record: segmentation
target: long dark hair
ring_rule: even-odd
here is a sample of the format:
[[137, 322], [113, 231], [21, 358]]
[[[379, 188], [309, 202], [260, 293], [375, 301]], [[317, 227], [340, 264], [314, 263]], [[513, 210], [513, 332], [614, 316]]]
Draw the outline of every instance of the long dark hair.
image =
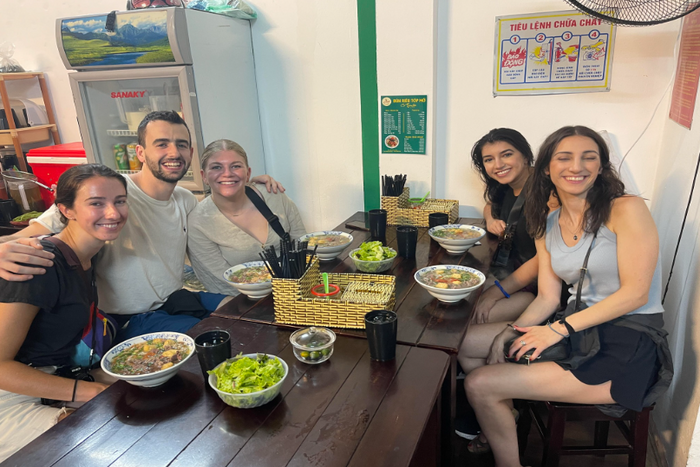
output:
[[534, 238], [540, 238], [545, 234], [549, 208], [547, 203], [552, 192], [558, 199], [558, 193], [547, 172], [553, 155], [562, 140], [572, 136], [581, 136], [590, 138], [597, 144], [599, 151], [602, 171], [597, 177], [592, 188], [588, 192], [586, 198], [587, 206], [584, 215], [584, 230], [589, 233], [596, 232], [609, 218], [613, 200], [625, 194], [625, 188], [616, 171], [610, 162], [610, 155], [608, 146], [601, 136], [593, 130], [584, 126], [566, 126], [549, 135], [541, 146], [530, 181], [525, 206], [525, 212], [528, 229], [528, 233]]
[[532, 166], [534, 157], [529, 143], [521, 133], [515, 130], [508, 128], [495, 128], [490, 131], [475, 143], [472, 149], [471, 154], [473, 166], [478, 172], [480, 177], [486, 186], [484, 193], [484, 199], [492, 204], [492, 213], [499, 213], [503, 199], [508, 187], [491, 178], [486, 171], [483, 161], [482, 152], [484, 145], [499, 142], [504, 142], [510, 144], [525, 157], [528, 166]]
[[[127, 191], [127, 183], [124, 177], [105, 165], [92, 163], [94, 164], [83, 164], [74, 166], [65, 171], [60, 177], [56, 188], [55, 205], [61, 204], [70, 209], [74, 208], [75, 199], [78, 191], [86, 180], [96, 177], [112, 178], [118, 180], [124, 187]], [[60, 211], [62, 224], [67, 224], [68, 220]]]

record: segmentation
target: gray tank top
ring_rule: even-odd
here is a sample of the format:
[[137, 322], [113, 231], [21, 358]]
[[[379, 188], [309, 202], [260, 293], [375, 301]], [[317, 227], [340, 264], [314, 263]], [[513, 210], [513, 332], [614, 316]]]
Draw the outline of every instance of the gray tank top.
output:
[[[618, 290], [620, 286], [617, 257], [616, 235], [603, 224], [599, 230], [588, 261], [588, 269], [583, 283], [581, 299], [583, 303], [592, 306]], [[560, 213], [560, 208], [549, 215], [547, 220], [546, 241], [546, 247], [551, 256], [552, 267], [555, 273], [568, 284], [574, 285], [568, 290], [571, 294], [569, 302], [574, 301], [581, 267], [593, 238], [593, 234], [585, 233], [583, 237], [576, 245], [569, 247], [564, 243], [558, 221]], [[658, 260], [653, 276], [649, 293], [648, 303], [627, 314], [650, 314], [664, 312], [661, 303], [661, 261]]]

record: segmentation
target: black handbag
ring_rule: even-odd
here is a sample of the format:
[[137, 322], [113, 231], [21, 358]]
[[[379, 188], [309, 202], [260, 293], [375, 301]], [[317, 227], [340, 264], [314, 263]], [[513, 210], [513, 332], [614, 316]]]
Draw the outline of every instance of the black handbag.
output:
[[[595, 326], [576, 332], [565, 322], [570, 336], [545, 349], [534, 361], [530, 358], [535, 349], [526, 352], [518, 361], [513, 357], [509, 357], [509, 352], [513, 342], [520, 339], [523, 333], [506, 342], [504, 346], [504, 353], [508, 362], [524, 364], [546, 361], [551, 361], [555, 362], [567, 370], [576, 369], [583, 363], [598, 353], [600, 346], [598, 328]], [[570, 316], [586, 308], [586, 304], [581, 302], [582, 285], [587, 269], [587, 263], [597, 235], [596, 233], [586, 254], [580, 273], [575, 302], [571, 303], [565, 308], [554, 315], [554, 322]]]

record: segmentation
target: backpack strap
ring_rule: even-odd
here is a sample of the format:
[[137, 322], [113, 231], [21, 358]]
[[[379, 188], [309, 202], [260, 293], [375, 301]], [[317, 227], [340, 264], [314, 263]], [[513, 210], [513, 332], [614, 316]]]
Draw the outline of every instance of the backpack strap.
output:
[[259, 212], [264, 216], [269, 224], [281, 239], [289, 239], [289, 233], [285, 232], [279, 220], [278, 216], [273, 213], [262, 198], [253, 188], [246, 186], [245, 188], [245, 192], [247, 196], [251, 201]]

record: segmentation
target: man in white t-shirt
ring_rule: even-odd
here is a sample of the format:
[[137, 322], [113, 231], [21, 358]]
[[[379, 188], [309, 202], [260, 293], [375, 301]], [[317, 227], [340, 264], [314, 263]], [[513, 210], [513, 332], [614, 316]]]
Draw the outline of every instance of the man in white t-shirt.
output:
[[[142, 333], [168, 330], [184, 332], [200, 321], [190, 313], [171, 315], [161, 309], [165, 303], [170, 313], [180, 313], [179, 305], [196, 307], [199, 299], [211, 313], [223, 296], [202, 294], [193, 303], [190, 295], [181, 293], [187, 241], [187, 217], [197, 204], [195, 196], [187, 190], [176, 185], [190, 167], [193, 152], [189, 128], [175, 111], [149, 113], [139, 125], [137, 155], [143, 166], [140, 172], [126, 177], [128, 188], [129, 219], [117, 240], [108, 242], [96, 258], [95, 266], [100, 309], [114, 316], [121, 325], [129, 321], [127, 328], [120, 332], [119, 341]], [[0, 276], [8, 280], [28, 280], [34, 274], [44, 274], [43, 266], [50, 266], [53, 255], [42, 250], [37, 239], [27, 237], [61, 231], [62, 227], [56, 207], [52, 207], [18, 234], [0, 238]], [[265, 183], [276, 192], [278, 187], [269, 176], [256, 177], [256, 182]], [[178, 293], [176, 301], [166, 302], [173, 293]]]

